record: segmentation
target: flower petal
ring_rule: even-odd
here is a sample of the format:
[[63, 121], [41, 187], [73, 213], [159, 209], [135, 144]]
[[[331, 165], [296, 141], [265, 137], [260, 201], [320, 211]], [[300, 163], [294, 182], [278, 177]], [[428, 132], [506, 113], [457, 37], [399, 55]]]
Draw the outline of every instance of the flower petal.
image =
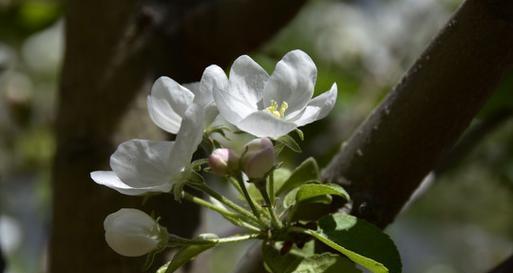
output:
[[215, 65], [210, 65], [205, 69], [203, 74], [198, 88], [198, 92], [194, 100], [194, 103], [205, 105], [209, 104], [209, 103], [213, 102], [213, 93], [215, 88], [219, 88], [226, 89], [228, 85], [228, 80], [225, 73], [219, 66]]
[[168, 168], [174, 173], [181, 171], [191, 163], [192, 156], [197, 149], [203, 138], [203, 133], [205, 122], [207, 108], [204, 106], [196, 104], [192, 104], [185, 113], [183, 118], [182, 127], [178, 133], [171, 153], [172, 160]]
[[146, 189], [150, 191], [168, 192], [172, 186], [172, 179], [177, 173], [169, 168], [171, 162], [176, 160], [169, 157], [174, 147], [174, 143], [166, 141], [155, 141], [134, 139], [125, 142], [119, 145], [117, 149], [110, 159], [110, 166], [122, 182], [131, 187], [138, 189]]
[[293, 113], [304, 108], [312, 96], [317, 74], [317, 69], [311, 58], [307, 54], [300, 50], [293, 50], [286, 54], [283, 58], [276, 66], [275, 70], [271, 76], [264, 89], [263, 98], [264, 107], [270, 106], [272, 100], [276, 101], [280, 106], [283, 101], [289, 105], [286, 113]]
[[154, 189], [150, 187], [142, 188], [134, 188], [126, 184], [120, 180], [114, 172], [110, 171], [95, 171], [90, 173], [90, 177], [98, 184], [103, 185], [110, 188], [115, 190], [122, 194], [129, 195], [139, 195], [144, 194]]
[[266, 137], [277, 138], [281, 136], [285, 135], [297, 127], [294, 123], [279, 119], [275, 118], [273, 115], [265, 111], [259, 111], [251, 114], [243, 120], [236, 124], [239, 129], [254, 135], [258, 137]]
[[230, 71], [229, 79], [231, 92], [235, 92], [240, 97], [246, 101], [251, 105], [257, 105], [262, 98], [264, 86], [269, 79], [269, 76], [263, 68], [247, 55], [242, 55], [234, 61]]
[[254, 112], [258, 110], [256, 105], [251, 105], [242, 97], [238, 94], [236, 90], [229, 89], [225, 88], [221, 88], [216, 87], [214, 91], [214, 99], [220, 114], [224, 119], [230, 123], [235, 124], [249, 115]]
[[337, 86], [335, 82], [329, 91], [325, 92], [311, 100], [303, 111], [295, 117], [291, 119], [285, 118], [289, 121], [294, 122], [298, 126], [302, 126], [313, 122], [326, 117], [333, 108], [336, 102], [337, 94]]
[[147, 104], [150, 117], [155, 124], [164, 130], [171, 133], [177, 133], [180, 127], [182, 117], [189, 104], [193, 101], [194, 95], [193, 93], [170, 78], [166, 77], [159, 77], [152, 87], [151, 94], [147, 99]]

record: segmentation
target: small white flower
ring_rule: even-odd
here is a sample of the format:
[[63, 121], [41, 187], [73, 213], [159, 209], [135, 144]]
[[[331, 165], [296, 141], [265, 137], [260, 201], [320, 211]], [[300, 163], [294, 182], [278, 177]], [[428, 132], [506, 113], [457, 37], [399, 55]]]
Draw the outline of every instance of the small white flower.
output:
[[[177, 133], [176, 141], [156, 141], [135, 139], [120, 144], [110, 159], [110, 164], [112, 171], [96, 171], [91, 173], [91, 178], [97, 183], [106, 186], [126, 195], [139, 195], [151, 192], [169, 192], [174, 184], [186, 181], [190, 172], [190, 166], [193, 154], [201, 142], [206, 122], [213, 120], [212, 115], [213, 110], [217, 114], [212, 97], [212, 87], [216, 76], [212, 76], [219, 72], [216, 67], [211, 66], [206, 69], [196, 95], [185, 95], [180, 99], [177, 93], [182, 87], [169, 78], [165, 79], [161, 78], [155, 83], [152, 94], [148, 99], [148, 106], [154, 114], [153, 119], [161, 128], [173, 133]], [[167, 84], [175, 87], [166, 89], [157, 86]]]
[[104, 221], [105, 239], [108, 245], [117, 253], [124, 256], [135, 257], [144, 255], [156, 249], [167, 240], [165, 229], [158, 225], [155, 220], [145, 213], [136, 209], [124, 208], [107, 216]]
[[296, 128], [323, 118], [333, 109], [337, 95], [337, 87], [334, 83], [330, 90], [312, 99], [317, 73], [316, 66], [307, 54], [299, 50], [293, 50], [285, 55], [281, 61], [277, 64], [274, 73], [270, 76], [255, 62], [249, 56], [243, 55], [236, 60], [232, 66], [228, 80], [224, 74], [218, 73], [214, 76], [218, 77], [214, 82], [214, 99], [221, 116], [241, 130], [259, 137], [270, 137], [275, 138], [285, 135]]

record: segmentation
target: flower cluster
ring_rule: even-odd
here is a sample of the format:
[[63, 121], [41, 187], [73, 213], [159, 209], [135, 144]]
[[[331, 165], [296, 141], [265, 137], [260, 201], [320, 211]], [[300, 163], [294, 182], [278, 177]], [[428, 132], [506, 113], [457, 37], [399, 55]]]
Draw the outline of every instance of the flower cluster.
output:
[[[222, 238], [209, 234], [190, 239], [184, 238], [171, 234], [152, 217], [137, 209], [122, 209], [108, 216], [104, 223], [106, 241], [113, 250], [124, 256], [138, 256], [161, 251], [169, 247], [179, 247], [183, 250], [190, 245], [200, 245], [206, 249], [216, 244], [251, 239], [261, 239], [273, 248], [280, 247], [286, 252], [291, 243], [299, 247], [316, 236], [304, 225], [312, 220], [312, 215], [306, 216], [301, 208], [306, 204], [329, 205], [334, 198], [350, 199], [347, 193], [338, 185], [322, 183], [319, 177], [317, 163], [311, 158], [292, 171], [282, 168], [278, 152], [287, 147], [297, 151], [304, 134], [297, 128], [323, 118], [333, 109], [337, 95], [337, 87], [334, 83], [330, 90], [312, 99], [317, 73], [316, 66], [307, 54], [299, 50], [293, 50], [285, 55], [270, 75], [247, 55], [235, 59], [228, 76], [219, 66], [213, 65], [206, 68], [199, 83], [182, 85], [167, 77], [161, 77], [155, 82], [147, 99], [149, 114], [153, 122], [165, 131], [176, 135], [175, 141], [158, 141], [135, 139], [120, 144], [109, 160], [112, 171], [96, 171], [91, 173], [91, 177], [95, 182], [127, 195], [142, 195], [152, 193], [173, 193], [176, 199], [189, 201], [217, 212], [227, 220], [241, 228], [244, 234]], [[236, 189], [244, 203], [235, 202], [213, 190], [202, 177], [207, 173], [221, 177]], [[165, 272], [172, 272], [180, 266], [180, 261], [173, 260], [165, 266]], [[204, 199], [193, 194], [198, 191], [210, 195], [211, 199]], [[200, 146], [201, 152], [196, 153]]]

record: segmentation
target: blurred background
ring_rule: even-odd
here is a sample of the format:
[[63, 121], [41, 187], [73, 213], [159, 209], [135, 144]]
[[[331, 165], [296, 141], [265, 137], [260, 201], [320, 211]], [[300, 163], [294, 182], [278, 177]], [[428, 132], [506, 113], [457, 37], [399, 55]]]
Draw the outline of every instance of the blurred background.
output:
[[[51, 220], [50, 206], [51, 196], [50, 178], [51, 162], [55, 149], [53, 128], [59, 76], [64, 50], [64, 6], [60, 1], [40, 0], [0, 0], [0, 246], [8, 262], [7, 273], [45, 272], [47, 244]], [[289, 161], [298, 162], [310, 155], [317, 157], [322, 166], [326, 164], [341, 144], [380, 101], [425, 48], [459, 5], [462, 0], [354, 0], [348, 1], [318, 0], [309, 2], [292, 21], [261, 49], [249, 53], [270, 72], [284, 53], [297, 48], [304, 50], [314, 59], [319, 71], [316, 92], [328, 90], [332, 82], [338, 82], [339, 94], [336, 109], [328, 118], [314, 125], [305, 127], [306, 142], [303, 154], [285, 154]], [[460, 149], [427, 178], [414, 200], [387, 231], [395, 239], [403, 259], [405, 273], [484, 273], [513, 252], [513, 115], [513, 72], [506, 79], [463, 137]], [[246, 245], [234, 245], [213, 250], [200, 258], [198, 263], [216, 273], [230, 272]], [[201, 231], [225, 233], [230, 227], [213, 215], [203, 213]]]

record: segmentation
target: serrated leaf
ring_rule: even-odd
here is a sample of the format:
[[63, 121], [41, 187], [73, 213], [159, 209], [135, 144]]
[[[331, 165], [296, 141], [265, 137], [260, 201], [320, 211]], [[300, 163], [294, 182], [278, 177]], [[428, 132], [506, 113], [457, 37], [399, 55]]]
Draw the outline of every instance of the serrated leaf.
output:
[[217, 244], [213, 242], [209, 243], [194, 245], [189, 245], [181, 248], [174, 256], [172, 260], [161, 267], [157, 271], [157, 273], [170, 273], [174, 272], [179, 268], [194, 259], [198, 255], [203, 252], [215, 246]]
[[325, 195], [335, 195], [340, 196], [346, 199], [346, 200], [350, 200], [349, 194], [340, 186], [336, 184], [303, 184], [298, 190], [296, 196], [296, 203], [306, 202], [310, 199]]
[[[297, 204], [296, 198], [299, 188], [296, 188], [288, 193], [285, 197], [283, 203], [283, 207], [285, 208], [289, 208]], [[331, 196], [327, 195], [318, 195], [320, 196], [313, 197], [307, 200], [303, 200], [303, 202], [314, 203], [327, 204], [331, 204], [332, 200]]]
[[291, 150], [297, 153], [301, 153], [302, 151], [301, 147], [300, 146], [294, 138], [289, 135], [285, 135], [275, 140], [279, 143], [282, 144]]
[[265, 245], [263, 251], [264, 264], [267, 270], [272, 273], [350, 273], [357, 273], [361, 272], [348, 260], [338, 255], [330, 253], [316, 254], [309, 256], [303, 256], [290, 253], [282, 256], [275, 247], [270, 245]]
[[356, 263], [364, 267], [374, 273], [401, 273], [402, 266], [399, 254], [395, 245], [389, 236], [376, 227], [365, 221], [344, 213], [337, 213], [335, 214], [326, 216], [320, 219], [318, 231], [309, 231], [309, 234], [325, 244], [343, 254]]
[[304, 161], [294, 170], [290, 176], [276, 192], [277, 196], [281, 194], [286, 193], [295, 188], [310, 181], [319, 180], [319, 168], [317, 163], [315, 159], [310, 157]]

